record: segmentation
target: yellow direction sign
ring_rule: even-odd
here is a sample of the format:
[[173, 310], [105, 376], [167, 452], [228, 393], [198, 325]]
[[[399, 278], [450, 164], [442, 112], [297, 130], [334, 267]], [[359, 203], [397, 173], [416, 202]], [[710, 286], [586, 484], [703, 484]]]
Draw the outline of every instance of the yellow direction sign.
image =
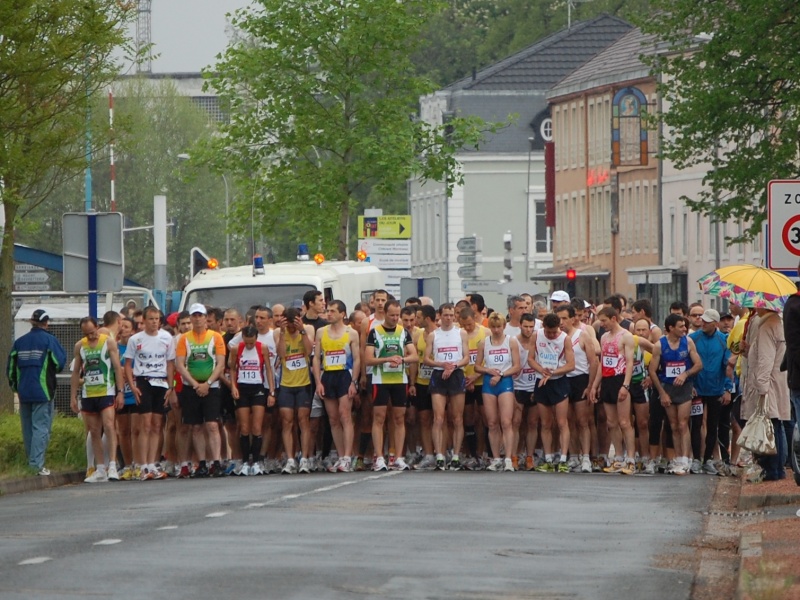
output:
[[383, 216], [372, 217], [358, 216], [358, 222], [359, 238], [404, 239], [411, 238], [411, 215], [385, 215]]

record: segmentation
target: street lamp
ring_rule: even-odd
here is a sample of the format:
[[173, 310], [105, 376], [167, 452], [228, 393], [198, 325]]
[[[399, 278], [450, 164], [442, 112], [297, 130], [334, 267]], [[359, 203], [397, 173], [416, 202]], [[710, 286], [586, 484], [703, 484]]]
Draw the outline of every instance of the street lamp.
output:
[[[225, 266], [230, 268], [230, 234], [228, 230], [229, 224], [229, 187], [227, 179], [224, 173], [221, 174], [225, 190], [225, 214], [226, 236], [226, 255]], [[178, 159], [183, 161], [190, 160], [191, 156], [187, 153], [182, 153], [177, 155]]]

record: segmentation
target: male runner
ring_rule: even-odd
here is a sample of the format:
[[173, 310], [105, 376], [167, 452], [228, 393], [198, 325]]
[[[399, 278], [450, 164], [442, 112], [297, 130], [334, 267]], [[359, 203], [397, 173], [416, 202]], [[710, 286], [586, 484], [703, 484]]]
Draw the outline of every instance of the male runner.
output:
[[[422, 459], [414, 468], [420, 470], [428, 470], [435, 467], [434, 449], [432, 436], [433, 408], [429, 385], [433, 370], [432, 366], [420, 363], [416, 373], [416, 377], [411, 379], [409, 387], [409, 395], [415, 406], [420, 430], [420, 437], [424, 455]], [[415, 340], [418, 356], [425, 357], [427, 339], [437, 328], [436, 320], [437, 316], [434, 307], [429, 305], [422, 305], [417, 311], [417, 321], [421, 329], [417, 331]], [[411, 368], [412, 374], [417, 367], [417, 363], [412, 363]]]
[[528, 359], [535, 350], [535, 317], [530, 312], [522, 315], [520, 323], [521, 332], [517, 337], [519, 348], [521, 370], [514, 380], [515, 401], [516, 399], [513, 421], [513, 427], [515, 434], [514, 448], [519, 447], [519, 433], [523, 418], [526, 417], [526, 460], [525, 469], [529, 471], [535, 468], [534, 455], [538, 440], [539, 420], [539, 414], [536, 406], [534, 393], [536, 385], [536, 372], [530, 364]]
[[522, 315], [529, 311], [526, 300], [522, 296], [516, 295], [512, 295], [507, 297], [507, 306], [509, 318], [506, 324], [504, 334], [512, 336], [518, 336], [520, 332], [520, 320]]
[[[467, 334], [470, 362], [464, 369], [465, 381], [465, 400], [464, 419], [465, 441], [469, 455], [463, 464], [467, 468], [474, 468], [477, 464], [477, 440], [475, 426], [478, 409], [483, 410], [483, 386], [484, 376], [475, 369], [479, 345], [490, 333], [488, 328], [478, 324], [481, 319], [479, 315], [475, 313], [471, 307], [463, 307], [459, 313], [459, 322], [462, 328]], [[516, 469], [516, 453], [514, 453], [514, 466]]]

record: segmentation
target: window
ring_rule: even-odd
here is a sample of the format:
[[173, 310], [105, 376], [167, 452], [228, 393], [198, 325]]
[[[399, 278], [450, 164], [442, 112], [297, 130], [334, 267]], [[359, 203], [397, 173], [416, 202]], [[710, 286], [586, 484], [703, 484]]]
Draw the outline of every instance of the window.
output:
[[538, 253], [553, 254], [552, 235], [552, 229], [546, 226], [546, 204], [544, 199], [536, 199], [535, 202], [536, 237], [535, 250]]
[[717, 228], [716, 221], [710, 217], [708, 218], [709, 230], [709, 253], [710, 257], [716, 257], [717, 251]]
[[604, 253], [611, 253], [611, 229], [610, 225], [611, 211], [611, 189], [607, 185], [603, 190], [603, 211], [601, 223], [602, 223], [603, 239], [603, 249]]
[[[651, 239], [652, 235], [651, 228], [651, 210], [650, 195], [651, 189], [647, 181], [643, 183], [642, 208], [643, 208], [642, 215], [643, 219], [642, 228], [642, 252], [649, 253]], [[653, 237], [653, 247], [656, 248], [656, 242]]]
[[578, 239], [579, 237], [577, 251], [578, 255], [582, 255], [586, 247], [586, 237], [587, 233], [586, 228], [586, 222], [588, 214], [587, 210], [586, 193], [584, 189], [580, 193], [580, 197], [578, 205]]
[[674, 214], [670, 214], [670, 250], [669, 254], [671, 261], [675, 262], [676, 254], [676, 248], [677, 244], [676, 233], [676, 218]]
[[569, 144], [570, 150], [570, 166], [574, 169], [577, 165], [578, 145], [578, 121], [576, 104], [573, 102], [570, 106], [570, 140]]
[[695, 249], [694, 249], [697, 262], [701, 260], [702, 237], [701, 216], [699, 213], [696, 213], [695, 226]]
[[682, 215], [682, 235], [679, 243], [682, 250], [681, 256], [685, 259], [687, 256], [687, 246], [689, 237], [688, 224], [688, 214], [684, 208]]
[[579, 244], [579, 221], [581, 217], [578, 208], [578, 204], [577, 193], [573, 191], [570, 203], [571, 204], [570, 253], [572, 257], [577, 256]]
[[598, 250], [598, 229], [597, 200], [595, 188], [591, 188], [589, 191], [589, 210], [590, 222], [589, 229], [590, 241], [589, 246], [591, 255], [595, 255]]
[[584, 125], [585, 121], [585, 106], [583, 102], [580, 102], [578, 106], [577, 116], [578, 136], [577, 152], [578, 156], [578, 167], [585, 167], [585, 160], [586, 150]]
[[588, 156], [589, 160], [588, 162], [589, 166], [595, 165], [597, 158], [595, 152], [595, 132], [594, 128], [596, 119], [595, 114], [595, 104], [593, 99], [590, 99], [588, 103], [587, 112], [587, 120], [588, 126], [587, 137]]

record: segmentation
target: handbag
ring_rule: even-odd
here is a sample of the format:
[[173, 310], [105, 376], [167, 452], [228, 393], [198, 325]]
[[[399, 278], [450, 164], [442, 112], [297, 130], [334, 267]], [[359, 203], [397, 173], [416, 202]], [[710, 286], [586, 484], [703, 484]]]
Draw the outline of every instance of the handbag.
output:
[[767, 402], [766, 395], [759, 397], [758, 404], [754, 413], [747, 422], [738, 439], [737, 443], [740, 447], [759, 455], [776, 455], [777, 451], [773, 426], [772, 422], [768, 415], [766, 410]]

